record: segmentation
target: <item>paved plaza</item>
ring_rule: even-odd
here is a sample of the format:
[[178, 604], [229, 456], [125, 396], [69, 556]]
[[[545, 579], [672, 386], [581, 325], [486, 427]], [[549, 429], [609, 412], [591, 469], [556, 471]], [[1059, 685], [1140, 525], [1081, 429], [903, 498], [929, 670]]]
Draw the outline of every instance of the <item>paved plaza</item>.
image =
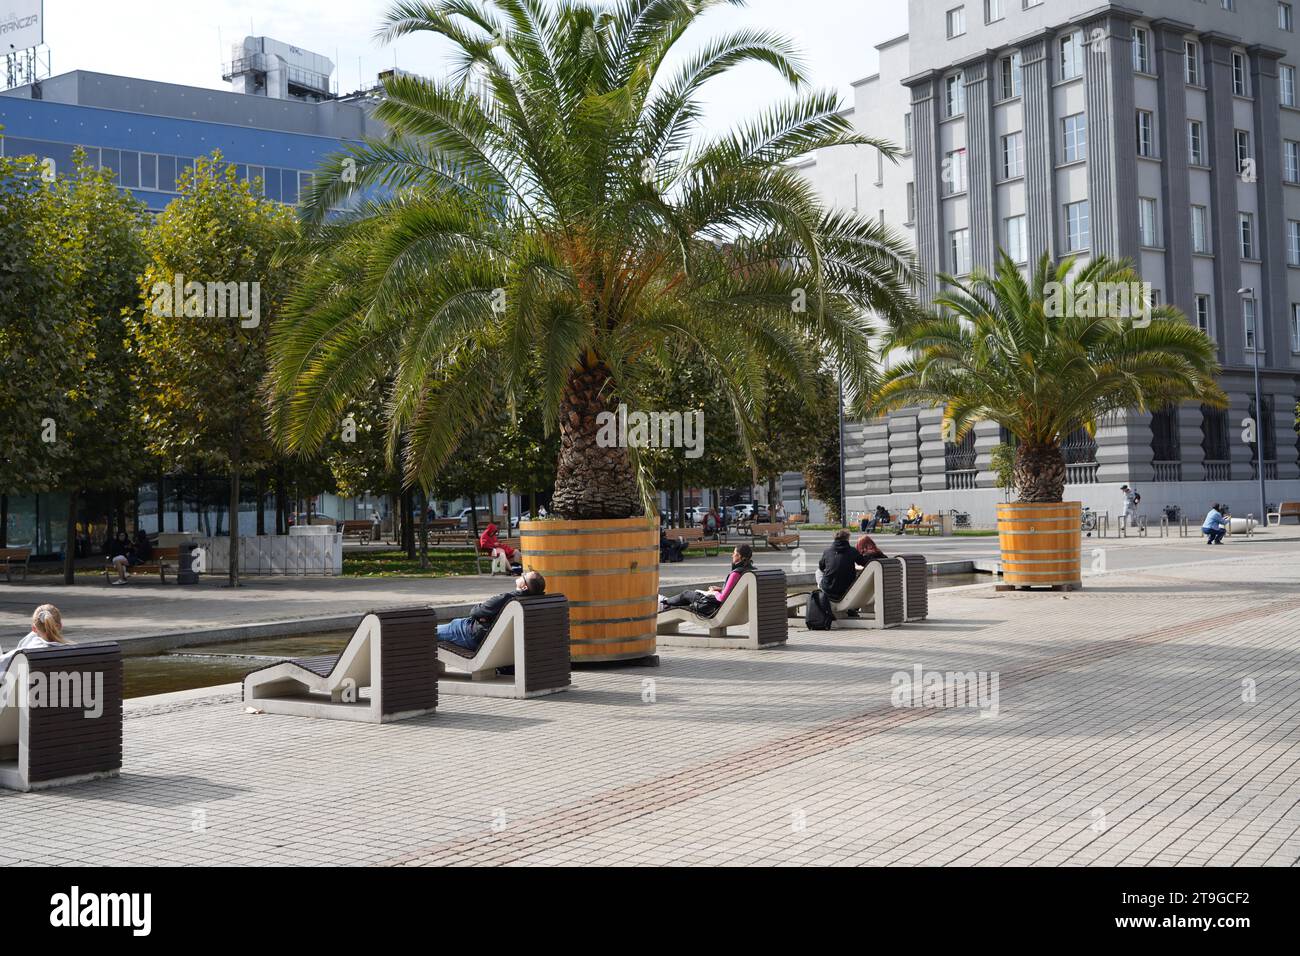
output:
[[[1066, 594], [997, 592], [987, 585], [934, 591], [929, 621], [889, 630], [792, 631], [788, 646], [764, 651], [662, 650], [659, 669], [578, 670], [569, 692], [527, 702], [444, 696], [436, 715], [382, 726], [245, 713], [235, 686], [128, 702], [122, 777], [33, 794], [0, 793], [0, 813], [23, 838], [0, 850], [0, 862], [55, 864], [659, 864], [1295, 864], [1300, 858], [1300, 552], [1293, 533], [1210, 549], [1186, 541], [1149, 545], [1144, 564], [1090, 576], [1085, 591]], [[997, 682], [995, 707], [893, 706], [894, 675], [921, 672], [974, 672]]]

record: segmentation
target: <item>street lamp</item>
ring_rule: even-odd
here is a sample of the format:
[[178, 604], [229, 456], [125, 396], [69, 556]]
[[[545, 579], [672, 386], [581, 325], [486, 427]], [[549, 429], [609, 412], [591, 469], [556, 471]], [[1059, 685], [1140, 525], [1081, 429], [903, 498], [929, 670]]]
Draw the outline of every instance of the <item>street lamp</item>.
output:
[[[1267, 510], [1264, 465], [1264, 435], [1263, 410], [1258, 360], [1261, 343], [1260, 325], [1258, 309], [1253, 313], [1253, 369], [1254, 373], [1256, 460], [1257, 472], [1260, 489], [1260, 528], [1267, 528]], [[1246, 287], [1236, 290], [1244, 305], [1247, 300], [1253, 299], [1254, 287]]]
[[845, 485], [845, 444], [844, 388], [843, 369], [842, 364], [839, 369], [839, 413], [838, 420], [839, 442], [839, 501], [841, 516], [841, 527], [849, 527], [846, 510], [847, 502], [847, 497]]

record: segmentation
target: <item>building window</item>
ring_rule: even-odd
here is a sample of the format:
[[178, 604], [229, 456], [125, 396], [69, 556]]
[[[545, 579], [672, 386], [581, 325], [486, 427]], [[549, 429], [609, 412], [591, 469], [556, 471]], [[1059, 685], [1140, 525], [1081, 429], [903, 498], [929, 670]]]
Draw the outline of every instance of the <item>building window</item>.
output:
[[1023, 0], [1023, 9], [1028, 9], [1039, 6], [1043, 3], [1043, 0]]
[[1027, 245], [1026, 216], [1021, 215], [1006, 218], [1004, 228], [1005, 252], [1012, 261], [1018, 264], [1026, 262], [1028, 258]]
[[1254, 224], [1254, 217], [1252, 213], [1242, 212], [1239, 215], [1240, 251], [1242, 259], [1255, 259]]
[[951, 262], [954, 276], [960, 276], [968, 274], [971, 270], [971, 257], [969, 228], [950, 231], [950, 242]]
[[1006, 100], [1020, 96], [1022, 91], [1022, 63], [1021, 53], [1017, 51], [1000, 59], [1001, 99]]
[[1287, 220], [1287, 260], [1289, 265], [1300, 266], [1300, 221], [1294, 220]]
[[1154, 198], [1144, 198], [1139, 198], [1139, 223], [1140, 241], [1143, 246], [1154, 247], [1159, 245], [1157, 202]]
[[965, 34], [966, 28], [964, 6], [952, 9], [947, 11], [947, 37], [951, 39]]
[[1284, 141], [1284, 178], [1286, 182], [1295, 184], [1300, 182], [1300, 142], [1294, 141]]
[[1063, 161], [1068, 163], [1082, 160], [1086, 158], [1087, 141], [1086, 116], [1082, 113], [1068, 115], [1061, 120], [1062, 126]]
[[1186, 40], [1184, 57], [1185, 75], [1185, 82], [1190, 85], [1201, 86], [1201, 72], [1200, 45], [1196, 41]]
[[1091, 243], [1089, 205], [1087, 200], [1065, 204], [1065, 216], [1067, 232], [1067, 250], [1072, 252], [1089, 250]]
[[1235, 145], [1237, 168], [1239, 174], [1247, 170], [1248, 163], [1251, 158], [1250, 137], [1249, 131], [1243, 130], [1235, 130]]
[[1188, 120], [1188, 134], [1189, 164], [1196, 166], [1206, 166], [1206, 161], [1203, 122], [1196, 120]]
[[1256, 300], [1252, 298], [1246, 298], [1242, 300], [1243, 310], [1243, 324], [1246, 350], [1253, 352], [1256, 348]]
[[1059, 38], [1058, 45], [1060, 68], [1060, 80], [1074, 79], [1082, 75], [1083, 56], [1082, 43], [1082, 35], [1080, 31], [1076, 31]]
[[1293, 303], [1291, 306], [1290, 326], [1291, 352], [1300, 352], [1300, 303]]
[[1153, 157], [1155, 153], [1154, 126], [1154, 117], [1152, 112], [1140, 109], [1137, 113], [1137, 150], [1139, 156], [1148, 157]]
[[985, 19], [986, 23], [991, 23], [1003, 19], [1005, 15], [1005, 0], [985, 0]]
[[944, 168], [945, 194], [950, 195], [965, 192], [967, 188], [967, 182], [966, 149], [960, 149], [946, 154]]
[[1291, 3], [1287, 2], [1278, 2], [1278, 28], [1287, 32], [1293, 32], [1293, 7]]
[[1003, 179], [1010, 179], [1024, 175], [1024, 147], [1023, 132], [1013, 132], [1002, 137], [1002, 169]]
[[1244, 97], [1249, 96], [1247, 76], [1248, 72], [1246, 54], [1234, 51], [1232, 55], [1232, 75], [1234, 95]]
[[1282, 106], [1296, 107], [1296, 67], [1282, 64], [1279, 68], [1279, 96]]
[[1235, 11], [1235, 0], [1221, 0], [1221, 6], [1224, 10], [1231, 11]]
[[1194, 315], [1197, 328], [1209, 337], [1211, 333], [1211, 300], [1208, 294], [1196, 294], [1194, 301]]
[[953, 117], [964, 114], [965, 110], [964, 77], [963, 73], [959, 72], [947, 77], [945, 82], [946, 100], [946, 116]]
[[1138, 27], [1132, 27], [1132, 50], [1133, 68], [1136, 72], [1148, 74], [1152, 73], [1151, 66], [1151, 51], [1150, 34], [1148, 30]]
[[906, 202], [907, 216], [906, 223], [912, 223], [915, 221], [916, 209], [915, 186], [915, 182], [908, 182], [906, 185]]
[[1191, 210], [1191, 227], [1192, 249], [1194, 253], [1209, 254], [1208, 208], [1202, 205], [1192, 205]]
[[912, 112], [904, 113], [904, 133], [903, 137], [904, 147], [904, 151], [908, 153], [912, 152], [913, 146], [913, 135]]

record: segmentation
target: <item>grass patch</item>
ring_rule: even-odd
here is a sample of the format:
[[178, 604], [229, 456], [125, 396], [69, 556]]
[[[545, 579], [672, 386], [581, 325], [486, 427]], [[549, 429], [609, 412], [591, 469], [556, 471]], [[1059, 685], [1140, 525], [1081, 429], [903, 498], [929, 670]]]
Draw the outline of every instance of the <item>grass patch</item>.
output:
[[[396, 549], [379, 551], [372, 550], [344, 551], [342, 575], [362, 577], [413, 576], [437, 577], [442, 576], [471, 575], [478, 573], [475, 561], [475, 551], [469, 548], [431, 548], [428, 552], [428, 569], [421, 569], [418, 555], [415, 559], [409, 558], [405, 551]], [[483, 565], [485, 571], [488, 566], [486, 560]]]

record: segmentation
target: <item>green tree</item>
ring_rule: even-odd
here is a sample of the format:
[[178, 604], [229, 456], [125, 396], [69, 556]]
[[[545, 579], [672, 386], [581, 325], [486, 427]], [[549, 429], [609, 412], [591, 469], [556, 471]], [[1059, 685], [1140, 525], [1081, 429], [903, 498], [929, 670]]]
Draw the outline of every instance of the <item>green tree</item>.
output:
[[[833, 92], [806, 92], [804, 70], [785, 37], [738, 29], [679, 57], [679, 45], [708, 11], [740, 5], [719, 0], [618, 0], [596, 5], [530, 0], [436, 1], [393, 5], [383, 37], [435, 34], [451, 42], [463, 67], [449, 81], [393, 76], [376, 114], [393, 132], [389, 141], [363, 144], [329, 164], [309, 195], [305, 280], [292, 297], [292, 318], [274, 332], [275, 392], [289, 398], [277, 423], [291, 448], [313, 448], [334, 428], [339, 413], [376, 362], [399, 369], [390, 397], [389, 446], [409, 434], [408, 479], [426, 485], [459, 450], [464, 435], [490, 417], [498, 389], [517, 401], [540, 369], [541, 414], [560, 433], [552, 511], [566, 518], [623, 517], [642, 513], [646, 501], [627, 448], [600, 445], [598, 415], [617, 407], [646, 363], [670, 346], [695, 347], [712, 358], [745, 436], [753, 436], [767, 371], [800, 383], [814, 370], [790, 342], [809, 339], [843, 371], [850, 393], [866, 393], [873, 379], [869, 310], [899, 320], [909, 310], [914, 267], [905, 241], [872, 219], [827, 210], [790, 160], [826, 146], [871, 145], [893, 158], [893, 146], [855, 132]], [[744, 63], [766, 64], [797, 92], [732, 131], [706, 140], [699, 131], [701, 93], [709, 81]], [[385, 191], [342, 222], [327, 213], [350, 194]], [[332, 262], [357, 263], [360, 280], [344, 284]]]
[[1077, 270], [1071, 257], [1055, 265], [1044, 254], [1028, 282], [1010, 258], [1000, 253], [995, 275], [978, 269], [967, 282], [942, 275], [945, 288], [935, 299], [936, 313], [893, 325], [884, 347], [910, 350], [912, 357], [888, 369], [870, 407], [878, 412], [920, 404], [943, 407], [957, 441], [979, 420], [997, 421], [1017, 438], [1014, 483], [1022, 502], [1059, 502], [1063, 498], [1066, 470], [1061, 448], [1062, 437], [1081, 427], [1094, 434], [1099, 419], [1127, 409], [1157, 408], [1192, 398], [1221, 407], [1228, 401], [1213, 378], [1218, 369], [1214, 344], [1172, 305], [1150, 309], [1149, 320], [1090, 314], [1100, 291], [1141, 282], [1130, 263], [1099, 256]]
[[[239, 492], [242, 476], [272, 458], [260, 388], [267, 369], [265, 345], [293, 274], [287, 264], [272, 265], [273, 254], [292, 236], [296, 219], [286, 206], [255, 196], [250, 183], [237, 180], [236, 171], [217, 154], [199, 160], [178, 179], [178, 198], [167, 206], [145, 238], [149, 261], [139, 283], [146, 305], [133, 321], [133, 344], [138, 373], [135, 383], [145, 410], [144, 425], [150, 448], [171, 467], [203, 466], [224, 469], [230, 476], [230, 584], [238, 587]], [[232, 308], [230, 295], [237, 295], [241, 309]], [[331, 435], [340, 427], [341, 415], [329, 428]]]

